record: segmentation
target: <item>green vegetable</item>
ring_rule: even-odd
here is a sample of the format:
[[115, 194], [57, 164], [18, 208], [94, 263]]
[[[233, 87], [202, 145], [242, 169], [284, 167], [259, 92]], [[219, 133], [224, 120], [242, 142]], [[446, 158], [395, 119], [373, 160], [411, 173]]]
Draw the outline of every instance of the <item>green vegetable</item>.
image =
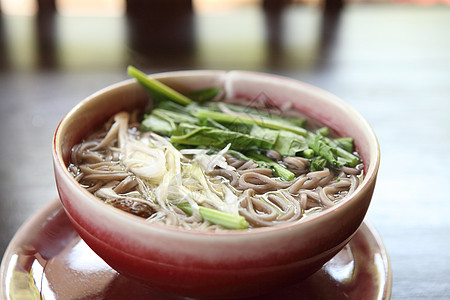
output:
[[[327, 160], [330, 164], [336, 167], [346, 166], [355, 167], [360, 161], [359, 157], [347, 151], [339, 146], [339, 143], [331, 139], [318, 134], [314, 135], [312, 134], [308, 137], [309, 141], [308, 145], [314, 152], [315, 156], [321, 156]], [[349, 140], [346, 142], [350, 142]], [[349, 145], [346, 146], [349, 147]]]
[[258, 125], [253, 125], [249, 135], [255, 138], [263, 139], [264, 140], [269, 142], [272, 148], [278, 139], [279, 134], [280, 133], [276, 130], [269, 129], [257, 126]]
[[194, 91], [186, 94], [187, 97], [199, 103], [205, 102], [211, 100], [223, 90], [220, 88], [212, 87], [214, 88], [208, 88]]
[[232, 150], [228, 150], [227, 153], [235, 157], [246, 161], [253, 160], [260, 167], [267, 167], [272, 168], [276, 175], [285, 180], [288, 181], [292, 180], [296, 175], [290, 171], [276, 162], [272, 161], [268, 157], [261, 154], [255, 151], [250, 151], [248, 156], [240, 152]]
[[181, 123], [170, 138], [172, 143], [187, 145], [212, 147], [218, 149], [223, 148], [229, 144], [231, 144], [230, 148], [236, 150], [256, 149], [260, 148], [269, 149], [273, 146], [272, 140], [267, 140], [238, 132], [211, 127], [202, 126], [198, 126], [186, 123]]
[[[341, 165], [345, 165], [347, 166], [354, 167], [360, 162], [360, 158], [348, 151], [341, 147], [339, 143], [335, 140], [330, 139], [325, 137], [324, 139], [327, 144], [336, 149], [336, 154]], [[353, 140], [352, 138], [351, 145], [352, 150], [353, 148]], [[350, 148], [350, 145], [345, 146], [349, 148]]]
[[241, 106], [224, 102], [213, 102], [209, 103], [206, 103], [205, 108], [207, 108], [216, 111], [222, 111], [225, 109], [227, 109], [234, 112], [247, 114], [267, 118], [293, 126], [304, 127], [306, 123], [306, 119], [302, 118], [285, 116], [281, 114], [274, 113], [273, 111], [267, 111], [263, 109], [258, 109], [248, 106]]
[[295, 175], [295, 174], [276, 162], [273, 161], [266, 156], [259, 153], [254, 152], [250, 152], [249, 154], [248, 152], [248, 157], [254, 160], [257, 164], [261, 166], [265, 166], [265, 165], [271, 168], [272, 168], [276, 175], [283, 179], [287, 181], [294, 179]]
[[220, 123], [243, 124], [251, 125], [255, 124], [265, 128], [278, 129], [282, 129], [290, 131], [304, 136], [308, 133], [304, 128], [283, 123], [269, 118], [265, 118], [260, 116], [235, 116], [220, 112], [218, 112], [200, 108], [194, 114], [194, 116], [200, 119], [207, 119], [209, 118]]
[[340, 167], [341, 165], [337, 158], [337, 152], [336, 148], [331, 147], [325, 140], [325, 138], [319, 134], [318, 134], [310, 141], [309, 146], [315, 153], [317, 156], [321, 156], [326, 159], [329, 163], [336, 167]]
[[313, 150], [309, 148], [307, 149], [306, 149], [300, 152], [303, 157], [311, 159], [314, 158], [314, 150]]
[[200, 125], [205, 126], [214, 127], [226, 130], [232, 131], [253, 135], [251, 132], [256, 125], [248, 124], [228, 123], [220, 123], [210, 118], [206, 118], [208, 119], [199, 119]]
[[327, 163], [327, 160], [324, 158], [320, 156], [318, 156], [312, 160], [310, 165], [310, 169], [312, 172], [319, 171], [324, 169]]
[[339, 161], [341, 165], [345, 165], [347, 166], [354, 167], [360, 162], [360, 158], [353, 154], [348, 152], [343, 149], [339, 147], [336, 148], [336, 149], [338, 157], [338, 161]]
[[158, 108], [180, 113], [188, 115], [190, 115], [190, 110], [195, 108], [197, 104], [195, 103], [188, 104], [187, 106], [181, 105], [167, 99], [166, 100], [159, 103]]
[[241, 159], [247, 161], [251, 160], [251, 158], [238, 151], [236, 151], [231, 149], [227, 151], [227, 154], [231, 155], [239, 159]]
[[321, 135], [324, 136], [328, 136], [330, 133], [329, 128], [325, 126], [326, 127], [319, 128], [316, 132], [316, 133]]
[[279, 153], [283, 156], [296, 156], [300, 152], [308, 150], [308, 145], [306, 139], [302, 136], [289, 131], [279, 130], [278, 138], [273, 148], [273, 149]]
[[145, 117], [141, 124], [141, 131], [153, 131], [159, 134], [167, 136], [171, 136], [176, 129], [179, 123], [183, 122], [194, 123], [199, 120], [187, 114], [168, 110], [160, 108], [154, 108], [151, 113]]
[[142, 121], [140, 130], [143, 131], [152, 131], [159, 134], [167, 136], [170, 136], [174, 130], [174, 129], [171, 122], [167, 121], [156, 116], [152, 114], [147, 117]]
[[337, 144], [345, 150], [345, 151], [352, 152], [354, 151], [354, 139], [350, 137], [345, 137], [341, 138], [338, 138], [334, 140]]
[[174, 123], [178, 124], [183, 122], [195, 124], [199, 121], [195, 118], [187, 114], [182, 113], [168, 110], [160, 108], [154, 108], [152, 112], [155, 116], [169, 120]]
[[[199, 206], [199, 212], [202, 218], [214, 224], [217, 224], [229, 229], [245, 229], [249, 227], [248, 223], [243, 216], [235, 215], [217, 210], [201, 206]], [[192, 208], [189, 203], [180, 203], [175, 205], [189, 215], [192, 215]]]
[[183, 105], [188, 105], [193, 101], [187, 97], [164, 84], [157, 80], [149, 77], [146, 74], [132, 66], [128, 66], [127, 73], [131, 76], [137, 79], [138, 82], [149, 90], [151, 93], [165, 97], [177, 103]]
[[[210, 119], [205, 119], [207, 120], [203, 120], [202, 124], [203, 126], [212, 127], [220, 129], [227, 131], [233, 129], [228, 128], [221, 124], [215, 121]], [[232, 131], [237, 131], [243, 133], [247, 131], [248, 130], [234, 130]]]

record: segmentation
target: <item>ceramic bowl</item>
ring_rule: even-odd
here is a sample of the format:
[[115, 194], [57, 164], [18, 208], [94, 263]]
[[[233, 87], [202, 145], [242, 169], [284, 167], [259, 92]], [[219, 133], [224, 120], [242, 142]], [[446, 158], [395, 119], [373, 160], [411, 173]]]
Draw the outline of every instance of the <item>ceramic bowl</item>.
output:
[[72, 147], [103, 124], [106, 120], [119, 111], [145, 107], [149, 100], [148, 92], [132, 79], [112, 85], [95, 93], [82, 101], [63, 118], [56, 130], [53, 143], [53, 159], [56, 182], [62, 204], [75, 229], [87, 244], [107, 263], [120, 273], [143, 281], [152, 287], [173, 294], [202, 298], [225, 298], [255, 296], [306, 278], [319, 269], [348, 243], [363, 221], [371, 200], [379, 167], [379, 145], [372, 129], [366, 120], [355, 110], [339, 98], [313, 86], [287, 78], [266, 74], [241, 71], [178, 71], [151, 75], [181, 92], [215, 86], [222, 86], [229, 97], [239, 97], [251, 100], [261, 95], [269, 98], [276, 105], [281, 106], [289, 102], [296, 109], [334, 129], [341, 135], [354, 137], [356, 146], [365, 164], [363, 182], [352, 195], [332, 208], [300, 222], [250, 230], [218, 232], [204, 232], [148, 223], [144, 220], [107, 205], [79, 186], [67, 170]]

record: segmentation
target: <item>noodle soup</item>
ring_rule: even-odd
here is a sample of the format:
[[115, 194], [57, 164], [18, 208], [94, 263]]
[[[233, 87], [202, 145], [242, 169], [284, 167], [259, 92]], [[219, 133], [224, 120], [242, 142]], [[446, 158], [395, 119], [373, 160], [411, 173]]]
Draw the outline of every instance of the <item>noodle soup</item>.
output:
[[308, 120], [289, 106], [279, 107], [263, 94], [254, 99], [229, 98], [221, 89], [213, 87], [182, 95], [165, 85], [156, 90], [152, 85], [160, 82], [145, 82], [148, 78], [139, 77], [140, 73], [134, 73], [143, 85], [151, 90], [152, 97], [151, 107], [144, 111], [118, 112], [98, 131], [73, 148], [68, 170], [83, 187], [109, 205], [143, 218], [149, 222], [155, 222], [187, 228], [210, 230], [237, 229], [264, 227], [290, 222], [297, 222], [336, 204], [355, 191], [362, 179], [364, 166], [354, 147], [352, 138], [338, 136], [328, 128], [313, 120]]

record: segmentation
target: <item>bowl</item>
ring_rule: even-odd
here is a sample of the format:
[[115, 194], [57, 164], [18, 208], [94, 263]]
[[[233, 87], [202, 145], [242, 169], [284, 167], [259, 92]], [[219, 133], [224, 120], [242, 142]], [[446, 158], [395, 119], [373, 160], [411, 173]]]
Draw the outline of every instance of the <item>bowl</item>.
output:
[[119, 111], [145, 107], [149, 100], [149, 93], [132, 78], [103, 89], [84, 99], [63, 118], [56, 130], [53, 142], [53, 160], [56, 183], [61, 202], [71, 222], [83, 240], [109, 265], [122, 274], [142, 281], [154, 288], [172, 294], [200, 298], [235, 298], [259, 295], [296, 282], [311, 275], [319, 269], [348, 243], [361, 225], [370, 204], [376, 181], [380, 158], [378, 141], [368, 122], [354, 109], [337, 97], [318, 88], [289, 78], [256, 72], [238, 71], [195, 70], [158, 73], [151, 76], [181, 92], [216, 86], [224, 87], [227, 95], [251, 100], [263, 94], [280, 107], [289, 102], [293, 108], [323, 123], [344, 136], [354, 137], [356, 147], [364, 162], [364, 179], [355, 192], [340, 203], [300, 222], [248, 230], [216, 232], [205, 232], [149, 223], [142, 219], [107, 205], [78, 185], [67, 169], [72, 147], [95, 130], [99, 129], [106, 120]]

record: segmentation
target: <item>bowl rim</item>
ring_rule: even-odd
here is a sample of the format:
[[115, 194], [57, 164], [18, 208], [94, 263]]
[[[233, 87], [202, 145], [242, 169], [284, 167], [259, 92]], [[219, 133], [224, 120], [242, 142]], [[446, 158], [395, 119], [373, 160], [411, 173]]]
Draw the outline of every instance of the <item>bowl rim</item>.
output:
[[138, 85], [137, 80], [133, 78], [126, 79], [109, 85], [87, 96], [70, 109], [63, 117], [58, 124], [54, 133], [52, 143], [52, 153], [55, 173], [57, 169], [62, 171], [62, 175], [72, 183], [72, 187], [86, 196], [92, 204], [102, 208], [106, 213], [111, 211], [111, 214], [119, 217], [124, 221], [134, 224], [133, 226], [144, 226], [150, 228], [155, 231], [170, 232], [175, 234], [179, 233], [198, 236], [211, 236], [230, 237], [256, 235], [268, 233], [274, 233], [291, 229], [301, 226], [302, 227], [317, 223], [317, 219], [327, 219], [327, 216], [333, 215], [335, 211], [340, 209], [345, 206], [352, 205], [354, 198], [366, 190], [371, 188], [370, 183], [376, 179], [380, 163], [380, 145], [373, 129], [366, 119], [354, 108], [342, 99], [331, 93], [313, 85], [304, 82], [299, 80], [279, 75], [261, 72], [237, 70], [179, 70], [175, 71], [171, 71], [152, 73], [147, 75], [154, 78], [161, 79], [179, 78], [204, 75], [216, 77], [225, 76], [231, 73], [238, 73], [244, 75], [270, 79], [271, 78], [280, 80], [295, 85], [300, 85], [316, 94], [320, 94], [324, 97], [329, 99], [346, 108], [347, 111], [357, 119], [360, 126], [364, 128], [365, 136], [370, 140], [375, 147], [371, 147], [369, 153], [373, 153], [370, 157], [370, 163], [365, 170], [363, 180], [352, 194], [333, 206], [317, 213], [296, 221], [278, 224], [273, 226], [253, 228], [238, 230], [208, 231], [196, 229], [189, 229], [152, 222], [148, 222], [144, 219], [121, 210], [107, 205], [85, 189], [80, 186], [69, 172], [64, 162], [61, 151], [61, 144], [59, 143], [62, 139], [61, 134], [62, 130], [66, 124], [70, 123], [71, 117], [76, 113], [78, 109], [104, 93], [132, 85]]

